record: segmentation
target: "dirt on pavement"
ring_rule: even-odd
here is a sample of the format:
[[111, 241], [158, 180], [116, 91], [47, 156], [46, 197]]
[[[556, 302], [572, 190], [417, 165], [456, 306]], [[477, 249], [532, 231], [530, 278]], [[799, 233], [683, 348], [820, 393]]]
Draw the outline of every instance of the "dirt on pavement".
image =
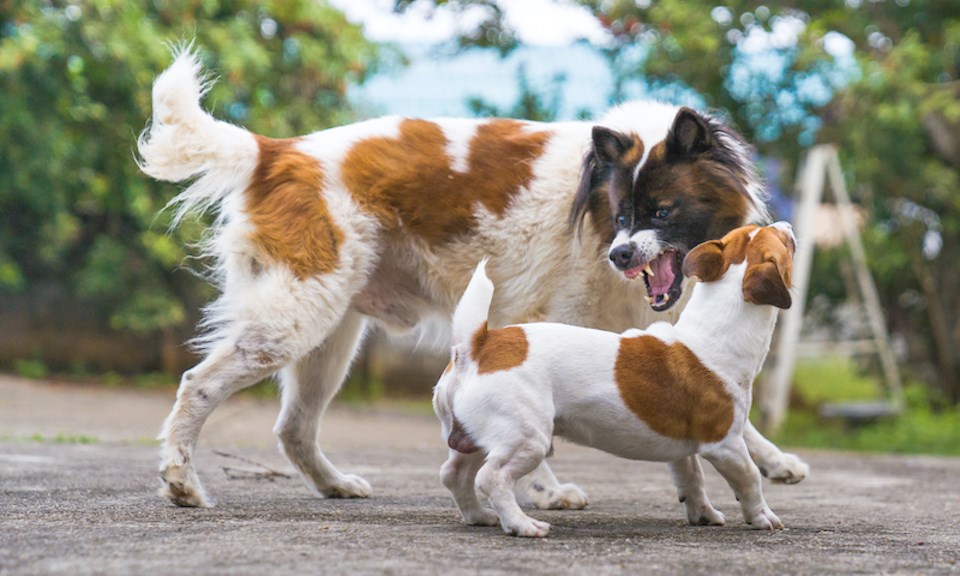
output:
[[[532, 511], [532, 515], [553, 524], [551, 535], [542, 541], [511, 538], [496, 528], [464, 527], [437, 474], [446, 454], [434, 417], [424, 409], [334, 407], [325, 421], [321, 442], [331, 460], [344, 471], [361, 474], [373, 484], [374, 496], [364, 500], [326, 500], [312, 496], [277, 450], [271, 430], [278, 402], [247, 397], [234, 398], [215, 412], [203, 433], [196, 457], [200, 475], [217, 506], [209, 509], [180, 509], [158, 497], [156, 432], [173, 402], [174, 390], [146, 391], [45, 383], [0, 376], [0, 575], [15, 574], [516, 574], [760, 574], [884, 573], [935, 574], [960, 572], [960, 459], [799, 451], [812, 467], [811, 477], [795, 486], [764, 484], [766, 500], [788, 527], [772, 533], [749, 530], [743, 523], [736, 500], [721, 478], [706, 465], [708, 491], [714, 504], [728, 516], [727, 527], [688, 527], [664, 464], [626, 461], [567, 443], [558, 443], [552, 466], [562, 480], [576, 482], [590, 494], [592, 504], [584, 511]], [[285, 475], [265, 474], [259, 463]]]

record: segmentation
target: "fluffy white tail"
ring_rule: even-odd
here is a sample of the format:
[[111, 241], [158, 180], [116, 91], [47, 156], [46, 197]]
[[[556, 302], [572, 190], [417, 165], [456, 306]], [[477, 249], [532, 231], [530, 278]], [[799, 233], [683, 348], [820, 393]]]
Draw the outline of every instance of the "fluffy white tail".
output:
[[484, 258], [478, 265], [465, 291], [458, 304], [453, 317], [452, 339], [454, 348], [460, 348], [468, 352], [472, 336], [482, 327], [486, 327], [494, 291], [494, 286], [484, 271], [488, 259]]
[[203, 211], [223, 200], [227, 195], [245, 188], [256, 166], [258, 155], [258, 146], [252, 134], [241, 128], [214, 118], [201, 108], [200, 101], [212, 83], [201, 74], [201, 66], [197, 56], [188, 45], [174, 51], [175, 62], [155, 80], [152, 93], [153, 121], [138, 138], [139, 166], [143, 172], [159, 180], [177, 182], [200, 177], [170, 203], [178, 205], [174, 224], [190, 211]]

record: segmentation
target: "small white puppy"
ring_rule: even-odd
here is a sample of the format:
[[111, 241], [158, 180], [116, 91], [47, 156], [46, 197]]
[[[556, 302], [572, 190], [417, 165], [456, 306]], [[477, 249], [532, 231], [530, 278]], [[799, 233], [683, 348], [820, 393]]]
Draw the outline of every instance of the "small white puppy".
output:
[[[752, 400], [752, 383], [768, 353], [778, 308], [789, 308], [794, 237], [790, 224], [780, 223], [765, 227], [747, 226], [694, 248], [685, 258], [683, 273], [700, 279], [677, 324], [655, 323], [646, 330], [630, 330], [621, 334], [554, 323], [533, 323], [488, 330], [487, 319], [494, 288], [480, 263], [454, 314], [452, 360], [436, 386], [433, 403], [451, 453], [441, 469], [441, 481], [451, 492], [467, 525], [500, 525], [510, 535], [545, 537], [551, 525], [525, 515], [512, 492], [516, 481], [537, 467], [550, 450], [554, 434], [625, 458], [669, 462], [674, 482], [691, 524], [725, 525], [725, 517], [712, 507], [705, 492], [697, 453], [712, 463], [736, 493], [746, 522], [758, 530], [784, 527], [762, 497], [760, 472], [749, 456], [743, 435]], [[482, 506], [476, 490], [488, 499], [492, 510]]]

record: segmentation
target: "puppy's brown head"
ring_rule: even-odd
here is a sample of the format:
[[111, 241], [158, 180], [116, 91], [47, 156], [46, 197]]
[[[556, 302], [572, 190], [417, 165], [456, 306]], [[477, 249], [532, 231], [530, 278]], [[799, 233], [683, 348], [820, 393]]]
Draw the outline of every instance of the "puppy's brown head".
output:
[[721, 279], [732, 264], [747, 263], [743, 279], [743, 293], [745, 301], [760, 305], [772, 305], [783, 309], [791, 307], [792, 299], [789, 291], [792, 286], [792, 264], [796, 241], [790, 224], [782, 221], [766, 227], [746, 226], [733, 230], [720, 239], [702, 243], [689, 252], [683, 264], [683, 275], [699, 278], [702, 282], [714, 282]]

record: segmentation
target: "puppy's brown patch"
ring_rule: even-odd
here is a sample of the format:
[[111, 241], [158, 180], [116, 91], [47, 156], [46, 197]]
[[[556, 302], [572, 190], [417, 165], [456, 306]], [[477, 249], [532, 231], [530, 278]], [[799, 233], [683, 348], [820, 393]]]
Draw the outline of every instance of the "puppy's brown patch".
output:
[[399, 124], [399, 138], [375, 137], [360, 141], [349, 150], [343, 161], [342, 176], [344, 183], [364, 210], [376, 217], [385, 228], [393, 230], [402, 226], [432, 244], [441, 244], [469, 231], [475, 224], [475, 205], [479, 203], [499, 217], [503, 216], [511, 200], [521, 188], [529, 185], [533, 177], [532, 164], [543, 152], [550, 133], [525, 131], [523, 123], [510, 120], [493, 120], [479, 125], [470, 145], [466, 172], [455, 171], [446, 150], [447, 140], [440, 125], [429, 121], [408, 119]]
[[723, 382], [711, 371], [685, 346], [679, 343], [667, 344], [651, 335], [621, 339], [615, 367], [615, 380], [625, 404], [654, 431], [669, 438], [702, 442], [717, 442], [724, 438], [733, 422], [734, 414], [733, 398], [726, 392]]
[[511, 369], [522, 365], [527, 357], [529, 346], [524, 330], [517, 326], [511, 326], [499, 329], [489, 330], [484, 325], [474, 334], [471, 344], [471, 353], [474, 360], [478, 365], [478, 373], [482, 374]]
[[259, 161], [246, 194], [246, 210], [253, 228], [252, 238], [258, 249], [269, 259], [288, 266], [299, 279], [332, 271], [337, 266], [339, 246], [343, 240], [343, 233], [333, 220], [322, 196], [323, 171], [318, 161], [294, 148], [295, 139], [278, 140], [255, 135], [260, 151]]

